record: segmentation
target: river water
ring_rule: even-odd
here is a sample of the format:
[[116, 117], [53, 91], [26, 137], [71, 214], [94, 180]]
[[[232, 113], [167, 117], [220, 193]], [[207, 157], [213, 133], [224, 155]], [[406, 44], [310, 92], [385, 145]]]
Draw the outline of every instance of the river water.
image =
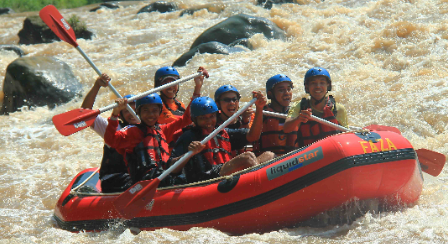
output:
[[[121, 94], [136, 94], [152, 88], [154, 71], [159, 67], [171, 64], [190, 47], [196, 37], [208, 28], [235, 14], [241, 13], [268, 18], [285, 30], [288, 36], [286, 41], [268, 40], [261, 35], [255, 35], [249, 40], [256, 50], [227, 55], [207, 54], [197, 55], [184, 67], [177, 68], [183, 76], [194, 73], [200, 65], [206, 67], [210, 73], [202, 93], [211, 96], [220, 85], [229, 83], [238, 87], [245, 101], [249, 101], [251, 90], [264, 90], [265, 80], [278, 73], [287, 74], [294, 82], [294, 101], [305, 95], [303, 88], [303, 77], [308, 67], [319, 66], [328, 68], [333, 80], [333, 96], [347, 108], [350, 125], [359, 126], [380, 124], [397, 127], [416, 149], [425, 148], [448, 155], [448, 87], [447, 49], [448, 45], [448, 0], [330, 0], [323, 2], [316, 0], [299, 0], [300, 4], [276, 5], [270, 10], [254, 5], [255, 1], [216, 1], [214, 8], [179, 17], [180, 11], [162, 14], [157, 12], [135, 15], [147, 2], [122, 2], [120, 9], [89, 12], [92, 6], [59, 11], [68, 19], [72, 14], [78, 15], [97, 36], [92, 40], [77, 39], [79, 44], [101, 70], [112, 76], [112, 83]], [[89, 129], [64, 138], [51, 123], [52, 116], [80, 107], [82, 97], [51, 110], [45, 107], [32, 108], [0, 117], [0, 238], [2, 243], [135, 243], [296, 243], [435, 243], [448, 242], [448, 173], [446, 169], [437, 178], [424, 174], [425, 181], [422, 195], [416, 205], [396, 211], [366, 213], [352, 223], [321, 228], [313, 227], [288, 228], [268, 233], [232, 236], [213, 229], [195, 228], [183, 232], [166, 229], [142, 232], [134, 236], [129, 230], [94, 233], [71, 233], [58, 228], [52, 218], [56, 201], [66, 186], [78, 172], [86, 168], [99, 166], [102, 153], [102, 139]], [[69, 64], [76, 76], [83, 85], [85, 94], [95, 81], [96, 74], [78, 52], [66, 42], [19, 46], [30, 56], [53, 56]], [[34, 12], [0, 16], [0, 44], [18, 44], [18, 35], [26, 16], [38, 14]], [[18, 57], [14, 52], [0, 51], [0, 79], [3, 83], [6, 66]], [[103, 87], [93, 108], [100, 108], [111, 103], [115, 96]], [[191, 81], [181, 85], [179, 96], [184, 102], [188, 102], [193, 86]], [[199, 0], [175, 1], [183, 9], [210, 2]]]

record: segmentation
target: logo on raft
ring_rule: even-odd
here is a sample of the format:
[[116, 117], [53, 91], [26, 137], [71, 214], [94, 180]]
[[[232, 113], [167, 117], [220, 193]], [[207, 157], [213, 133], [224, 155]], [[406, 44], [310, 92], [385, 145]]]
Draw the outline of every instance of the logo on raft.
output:
[[307, 152], [305, 152], [289, 160], [266, 169], [268, 180], [271, 180], [284, 175], [292, 171], [322, 159], [323, 159], [323, 155], [322, 146]]

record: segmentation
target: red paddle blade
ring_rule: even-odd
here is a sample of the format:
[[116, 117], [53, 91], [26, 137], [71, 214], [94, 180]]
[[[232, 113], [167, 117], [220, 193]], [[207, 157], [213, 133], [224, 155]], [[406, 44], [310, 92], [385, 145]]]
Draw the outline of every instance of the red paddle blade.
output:
[[443, 154], [433, 151], [426, 149], [418, 149], [416, 151], [422, 170], [423, 171], [433, 176], [438, 176], [441, 172], [442, 171], [446, 161], [446, 156]]
[[39, 13], [40, 18], [44, 21], [51, 30], [62, 40], [70, 44], [75, 47], [77, 47], [76, 38], [74, 31], [68, 23], [62, 16], [55, 6], [51, 5], [47, 5], [47, 6], [41, 9]]
[[367, 129], [373, 131], [391, 131], [401, 135], [401, 131], [397, 128], [396, 127], [380, 125], [377, 125], [373, 124], [375, 125], [370, 125], [363, 128], [363, 129]]
[[157, 188], [160, 182], [159, 178], [154, 178], [156, 179], [143, 181], [138, 182], [126, 191], [120, 194], [116, 200], [114, 200], [114, 207], [120, 214], [124, 219], [130, 219], [134, 218], [137, 214], [149, 204], [151, 204], [150, 201], [154, 196]]
[[62, 135], [67, 136], [84, 129], [93, 124], [96, 118], [100, 112], [100, 110], [95, 110], [79, 108], [80, 109], [75, 109], [64, 113], [53, 116], [52, 120], [56, 128]]

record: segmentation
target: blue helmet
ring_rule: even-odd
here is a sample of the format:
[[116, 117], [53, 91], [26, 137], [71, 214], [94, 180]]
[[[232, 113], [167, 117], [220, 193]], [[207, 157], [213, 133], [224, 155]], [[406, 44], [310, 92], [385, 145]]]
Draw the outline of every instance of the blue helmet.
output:
[[216, 103], [218, 103], [220, 96], [224, 93], [231, 91], [236, 92], [237, 94], [238, 100], [241, 97], [239, 92], [234, 86], [230, 85], [224, 85], [220, 87], [215, 91], [214, 98]]
[[[133, 94], [129, 94], [122, 97], [128, 99], [134, 96]], [[131, 103], [134, 102], [135, 104], [136, 100], [132, 100], [134, 101], [127, 101]]]
[[137, 100], [136, 105], [136, 110], [139, 111], [139, 107], [146, 104], [155, 104], [160, 105], [161, 108], [163, 105], [162, 99], [161, 98], [158, 94], [154, 93], [151, 94]]
[[[306, 86], [308, 82], [309, 78], [316, 76], [324, 76], [326, 77], [329, 84], [327, 91], [331, 91], [331, 80], [329, 72], [325, 69], [320, 67], [313, 67], [306, 72], [304, 79], [304, 86]], [[308, 93], [308, 92], [305, 87], [306, 92]]]
[[166, 77], [174, 77], [178, 79], [180, 78], [180, 76], [178, 72], [174, 67], [169, 66], [165, 66], [160, 68], [156, 71], [154, 78], [154, 87], [156, 87], [160, 86], [163, 78]]
[[196, 97], [191, 103], [191, 108], [190, 106], [191, 117], [194, 118], [198, 116], [218, 112], [218, 108], [215, 102], [209, 97]]
[[268, 97], [268, 99], [271, 99], [268, 92], [269, 91], [274, 88], [275, 85], [281, 82], [285, 82], [286, 81], [290, 83], [291, 84], [291, 88], [293, 88], [293, 83], [291, 79], [287, 76], [283, 74], [278, 74], [274, 76], [273, 76], [267, 80], [266, 85], [266, 93]]

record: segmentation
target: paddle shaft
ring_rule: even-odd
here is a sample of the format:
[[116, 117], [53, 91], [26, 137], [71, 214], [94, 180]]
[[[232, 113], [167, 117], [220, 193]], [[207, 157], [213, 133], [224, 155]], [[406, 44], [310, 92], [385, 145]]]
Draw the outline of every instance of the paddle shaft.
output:
[[[231, 123], [240, 115], [256, 102], [257, 98], [254, 98], [242, 108], [230, 117], [222, 124], [206, 137], [201, 141], [201, 144], [204, 145], [211, 139], [214, 137], [221, 131]], [[158, 178], [160, 181], [162, 180], [179, 166], [191, 157], [193, 153], [194, 152], [190, 151], [183, 156], [173, 165], [161, 174]]]
[[[324, 119], [312, 115], [310, 116], [310, 120], [311, 120], [324, 124], [333, 128], [336, 129], [346, 132], [350, 131], [350, 130], [344, 127], [333, 123]], [[274, 117], [286, 119], [288, 115], [279, 113], [267, 111], [263, 111], [263, 114], [266, 115]]]
[[[144, 97], [150, 94], [159, 92], [160, 91], [172, 86], [177, 85], [181, 83], [200, 76], [203, 75], [203, 72], [198, 72], [198, 73], [190, 75], [172, 82], [166, 84], [150, 90], [139, 94], [129, 98], [128, 101], [134, 101]], [[102, 113], [108, 110], [110, 110], [118, 106], [118, 105], [119, 104], [115, 103], [99, 109], [99, 113]]]

